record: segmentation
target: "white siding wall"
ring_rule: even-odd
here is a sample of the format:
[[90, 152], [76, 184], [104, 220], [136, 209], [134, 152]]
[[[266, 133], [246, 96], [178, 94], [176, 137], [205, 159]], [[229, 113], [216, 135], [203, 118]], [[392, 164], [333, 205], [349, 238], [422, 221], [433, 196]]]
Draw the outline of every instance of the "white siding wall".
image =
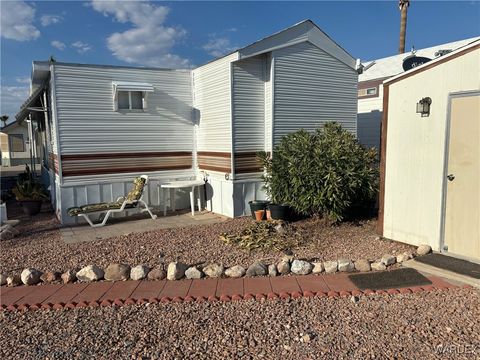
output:
[[274, 140], [275, 144], [279, 142], [281, 137], [300, 128], [308, 130], [314, 130], [329, 121], [337, 121], [346, 129], [356, 134], [357, 128], [356, 124], [357, 114], [357, 83], [358, 75], [356, 71], [310, 43], [302, 43], [272, 52], [275, 59], [274, 80]]
[[383, 112], [383, 85], [379, 84], [379, 95], [380, 96], [366, 99], [358, 99], [358, 109], [357, 132], [357, 137], [360, 143], [367, 147], [374, 147], [380, 150], [380, 134], [381, 120]]
[[[448, 93], [480, 89], [479, 75], [480, 71], [480, 50], [476, 50], [390, 85], [389, 96], [385, 179], [384, 220], [384, 237], [418, 246], [423, 243], [431, 245], [434, 250], [439, 250], [440, 238], [441, 209], [443, 189]], [[416, 111], [416, 104], [421, 98], [429, 96], [432, 100], [430, 116], [422, 118]]]
[[234, 152], [238, 152], [259, 151], [264, 149], [265, 137], [265, 85], [264, 81], [265, 63], [265, 58], [263, 57], [255, 57], [233, 63], [233, 124]]
[[268, 54], [266, 61], [265, 72], [265, 145], [264, 150], [268, 152], [272, 152], [272, 104], [273, 106], [272, 97], [272, 63], [273, 63], [272, 59], [271, 54]]
[[231, 85], [230, 72], [231, 62], [238, 59], [238, 53], [234, 53], [221, 59], [217, 60], [193, 70], [194, 92], [194, 106], [196, 110], [196, 117], [199, 125], [198, 128], [197, 151], [206, 151], [231, 152]]
[[[54, 65], [54, 71], [57, 103], [56, 105], [59, 130], [61, 154], [87, 154], [120, 152], [193, 151], [193, 129], [191, 80], [190, 71], [176, 70], [157, 70], [126, 68], [65, 65]], [[153, 84], [155, 91], [147, 96], [147, 109], [143, 111], [131, 112], [113, 111], [113, 81], [142, 82]]]

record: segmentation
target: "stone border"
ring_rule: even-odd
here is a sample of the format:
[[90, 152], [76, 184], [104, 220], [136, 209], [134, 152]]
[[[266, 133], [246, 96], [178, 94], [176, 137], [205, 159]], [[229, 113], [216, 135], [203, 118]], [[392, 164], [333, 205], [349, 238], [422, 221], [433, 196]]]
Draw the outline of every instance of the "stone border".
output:
[[49, 272], [43, 273], [37, 269], [31, 268], [24, 269], [20, 275], [6, 276], [0, 273], [0, 285], [14, 286], [23, 285], [36, 285], [43, 282], [48, 284], [57, 282], [72, 283], [76, 281], [89, 282], [102, 280], [111, 281], [140, 280], [146, 279], [151, 280], [179, 280], [183, 278], [191, 279], [212, 278], [219, 278], [223, 277], [234, 278], [262, 276], [268, 276], [272, 277], [291, 274], [298, 275], [319, 274], [323, 273], [328, 274], [339, 272], [355, 272], [382, 271], [395, 264], [404, 262], [416, 256], [421, 256], [431, 252], [431, 247], [427, 245], [420, 245], [415, 253], [405, 253], [395, 256], [387, 254], [378, 260], [372, 261], [365, 259], [354, 260], [342, 258], [337, 260], [321, 262], [310, 262], [300, 259], [295, 259], [293, 255], [285, 255], [278, 263], [267, 265], [257, 260], [246, 269], [239, 265], [226, 268], [222, 264], [212, 263], [205, 266], [192, 266], [179, 262], [168, 263], [167, 270], [159, 267], [151, 268], [146, 265], [138, 265], [132, 268], [126, 264], [113, 263], [102, 269], [95, 265], [89, 265], [80, 269], [68, 270], [62, 274], [58, 272]]

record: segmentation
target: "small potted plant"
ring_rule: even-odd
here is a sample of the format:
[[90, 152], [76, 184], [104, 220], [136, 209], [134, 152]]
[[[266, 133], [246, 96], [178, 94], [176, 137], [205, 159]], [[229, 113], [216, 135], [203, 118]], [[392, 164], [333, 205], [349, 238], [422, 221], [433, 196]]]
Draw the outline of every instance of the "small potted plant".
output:
[[23, 211], [26, 215], [31, 216], [38, 214], [40, 211], [43, 200], [48, 199], [48, 195], [41, 183], [30, 177], [28, 180], [20, 181], [17, 184], [12, 190], [15, 196], [17, 201], [21, 203]]

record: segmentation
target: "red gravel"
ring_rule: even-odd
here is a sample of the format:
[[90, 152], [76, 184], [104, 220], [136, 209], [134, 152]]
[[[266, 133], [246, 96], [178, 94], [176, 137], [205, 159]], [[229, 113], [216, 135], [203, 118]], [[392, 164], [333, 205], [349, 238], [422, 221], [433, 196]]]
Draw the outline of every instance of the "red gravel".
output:
[[[126, 263], [132, 266], [143, 263], [153, 266], [163, 262], [167, 263], [176, 259], [189, 264], [208, 262], [219, 262], [226, 266], [239, 265], [248, 266], [257, 259], [272, 263], [282, 256], [281, 252], [273, 251], [250, 253], [235, 246], [226, 244], [218, 237], [222, 232], [237, 233], [254, 220], [247, 217], [235, 219], [212, 225], [206, 225], [183, 228], [165, 229], [141, 233], [136, 233], [107, 239], [75, 244], [67, 244], [63, 242], [56, 220], [50, 215], [42, 213], [36, 217], [34, 222], [24, 222], [18, 227], [22, 234], [13, 240], [0, 242], [0, 271], [7, 273], [18, 272], [27, 267], [33, 267], [43, 271], [61, 271], [90, 264], [106, 267], [109, 263], [118, 262]], [[310, 259], [330, 260], [345, 257], [353, 259], [365, 258], [374, 260], [387, 253], [396, 254], [406, 251], [413, 251], [413, 247], [392, 241], [376, 239], [375, 228], [376, 221], [372, 220], [358, 223], [344, 223], [339, 226], [328, 226], [315, 218], [295, 223], [296, 230], [301, 234], [302, 243], [292, 251], [299, 257]]]
[[254, 301], [157, 304], [53, 311], [7, 312], [0, 313], [0, 357], [6, 359], [46, 358], [51, 359], [90, 358], [113, 359], [170, 359], [174, 358], [223, 359], [279, 359], [357, 359], [376, 358], [433, 359], [474, 359], [480, 357], [480, 293], [472, 288], [411, 294], [362, 296], [356, 305], [347, 298], [305, 298], [294, 300], [268, 300], [261, 303]]

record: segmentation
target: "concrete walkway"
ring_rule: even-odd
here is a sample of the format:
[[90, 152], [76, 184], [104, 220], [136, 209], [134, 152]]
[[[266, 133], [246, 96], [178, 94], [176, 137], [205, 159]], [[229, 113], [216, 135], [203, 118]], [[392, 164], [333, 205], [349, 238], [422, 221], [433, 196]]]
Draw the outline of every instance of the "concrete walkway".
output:
[[153, 230], [192, 226], [199, 225], [212, 224], [228, 220], [228, 218], [223, 216], [206, 211], [196, 212], [194, 217], [188, 210], [167, 214], [167, 216], [158, 215], [157, 219], [152, 219], [145, 214], [138, 214], [131, 216], [120, 218], [114, 218], [110, 219], [105, 226], [94, 228], [88, 225], [81, 225], [64, 227], [60, 230], [64, 241], [67, 243], [77, 243], [97, 240], [140, 232], [144, 232]]
[[436, 277], [432, 276], [428, 278], [433, 284], [426, 286], [380, 290], [359, 290], [350, 280], [347, 274], [324, 274], [318, 275], [241, 278], [229, 278], [168, 281], [128, 281], [41, 285], [37, 286], [1, 287], [0, 305], [3, 310], [17, 310], [56, 309], [103, 306], [166, 302], [213, 301], [230, 301], [254, 299], [258, 300], [279, 298], [318, 297], [330, 296], [330, 297], [377, 294], [395, 294], [437, 290], [446, 290], [458, 287]]

